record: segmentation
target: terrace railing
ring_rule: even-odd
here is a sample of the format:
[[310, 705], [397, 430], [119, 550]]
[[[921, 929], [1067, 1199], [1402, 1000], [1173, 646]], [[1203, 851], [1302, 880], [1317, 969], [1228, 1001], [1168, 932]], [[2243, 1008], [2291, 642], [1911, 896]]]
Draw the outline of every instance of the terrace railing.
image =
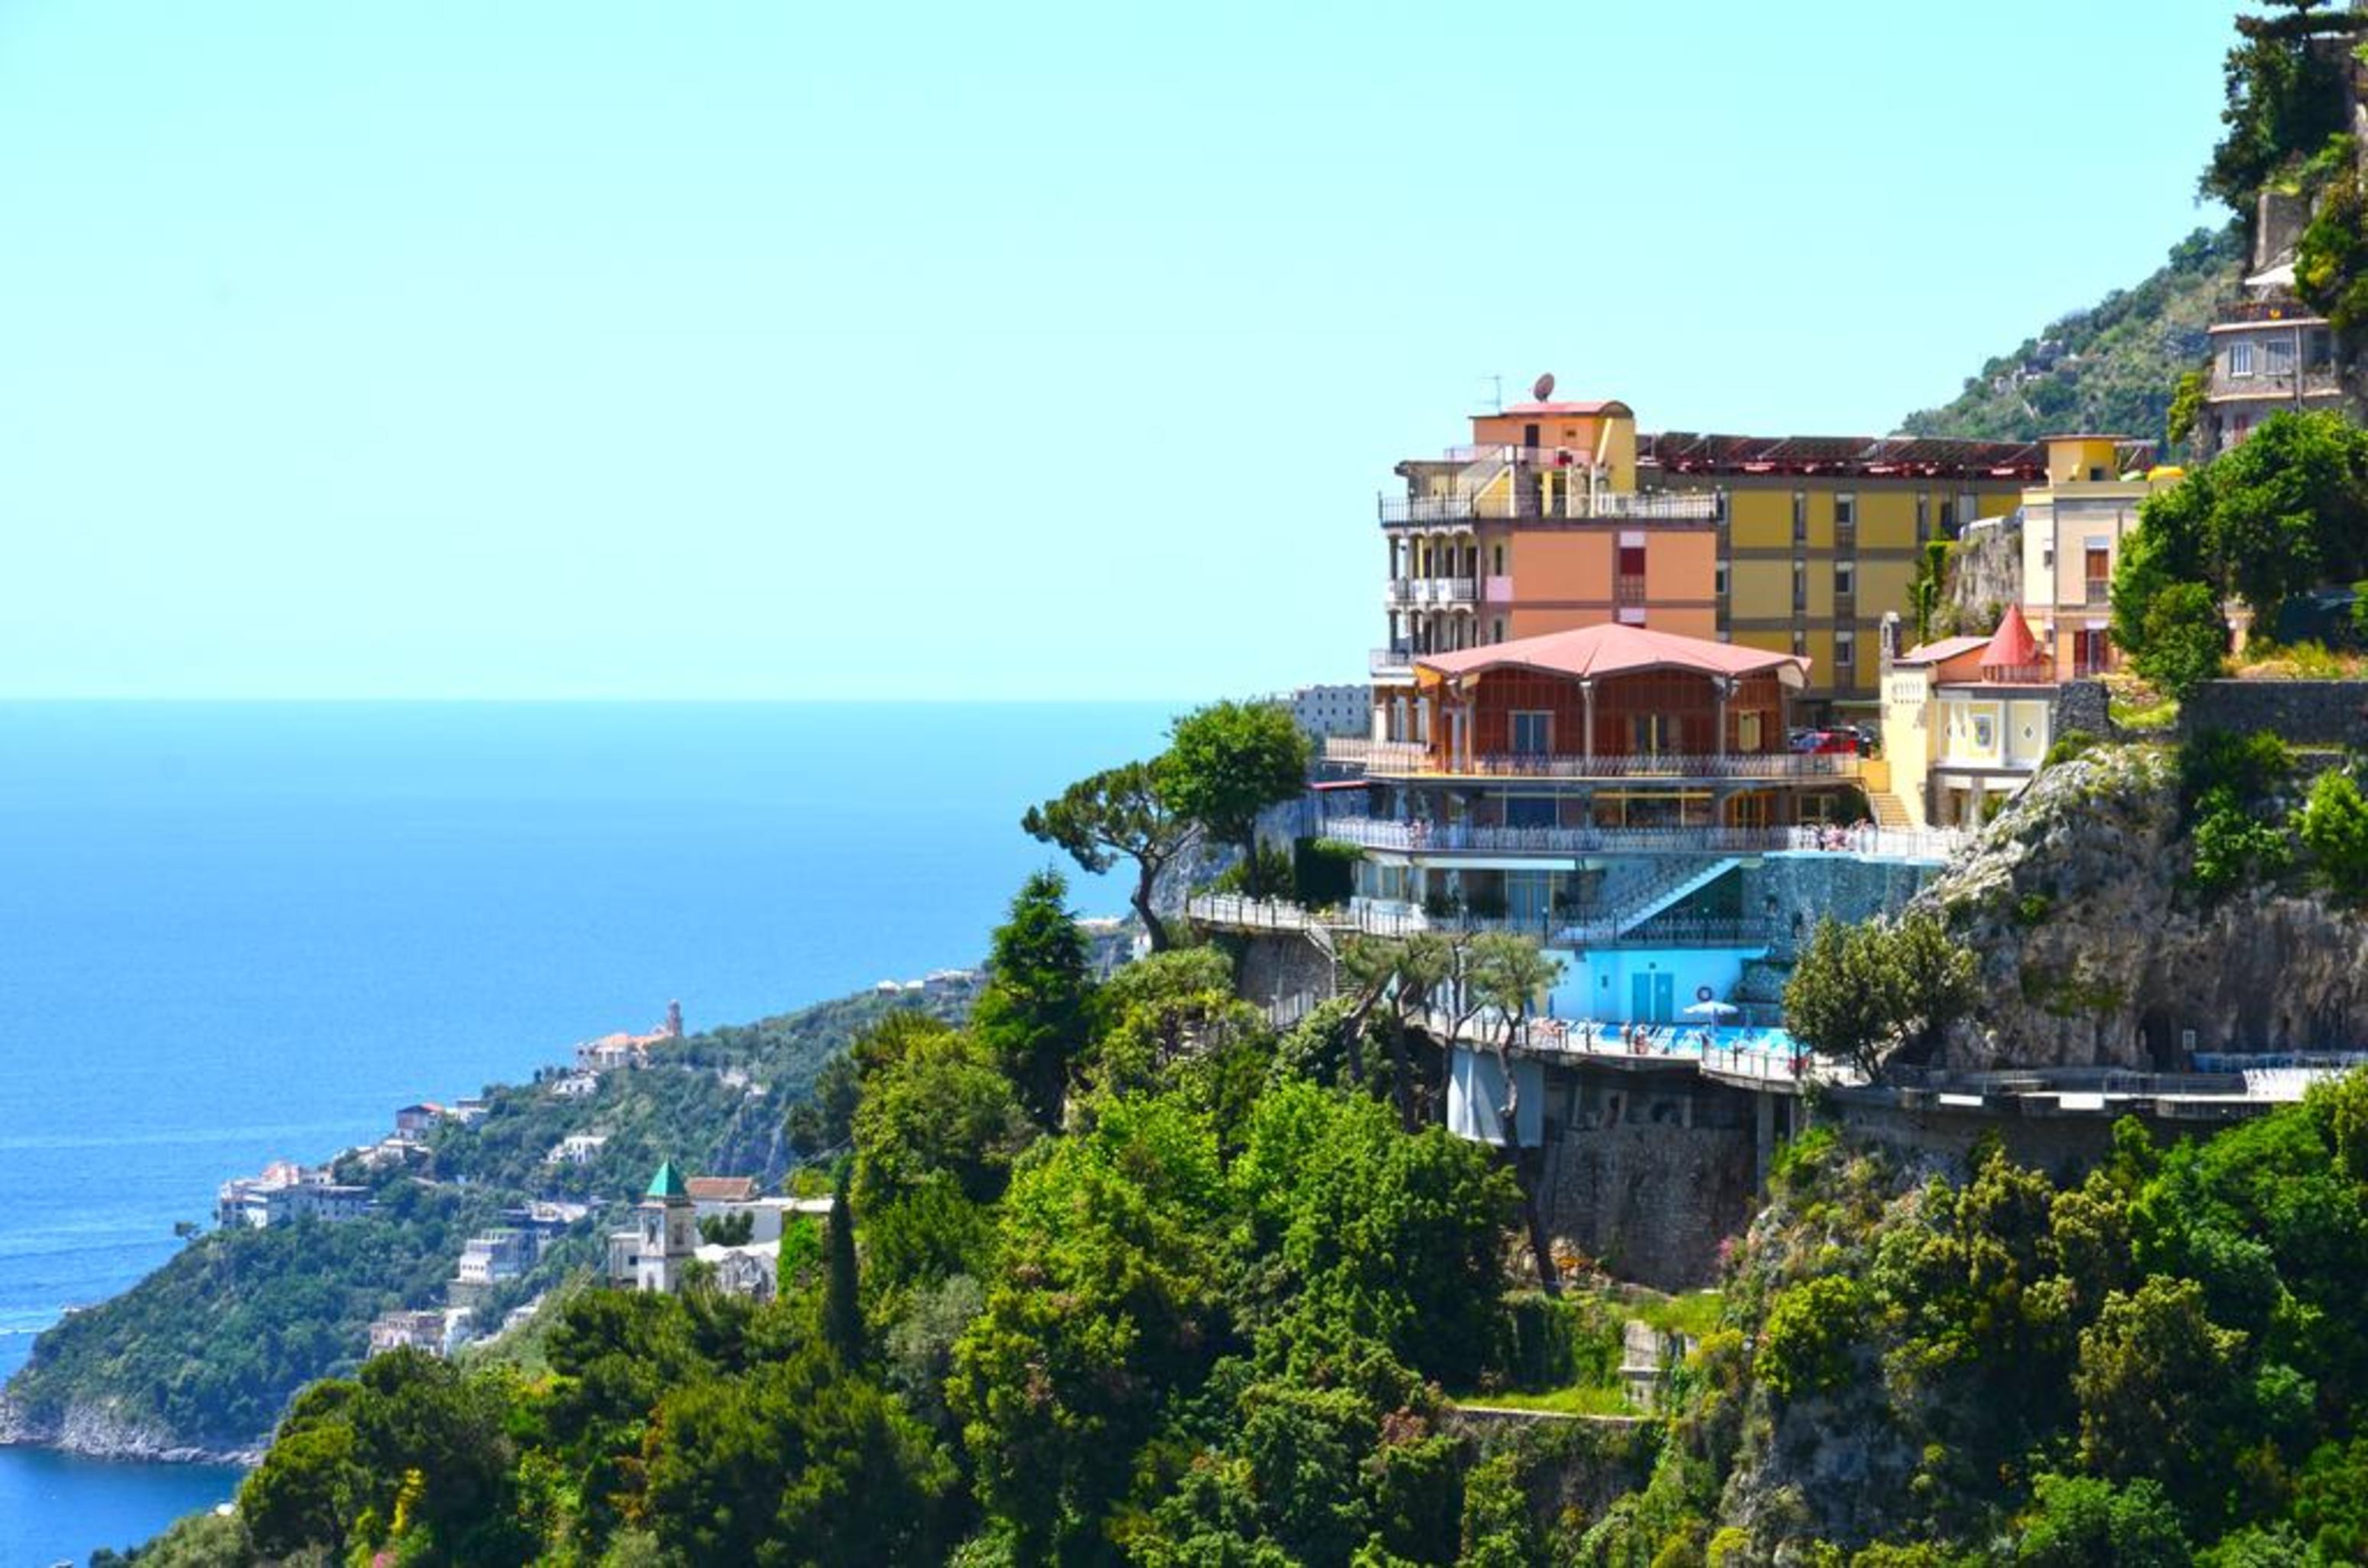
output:
[[1514, 826], [1462, 823], [1441, 824], [1336, 815], [1321, 822], [1321, 835], [1363, 847], [1409, 852], [1720, 856], [1779, 852], [1830, 852], [1915, 859], [1945, 859], [1969, 841], [1970, 835], [1952, 829], [1904, 830], [1866, 826], [1841, 828], [1815, 825], [1757, 827], [1603, 827], [1581, 825]]
[[1463, 491], [1415, 496], [1381, 496], [1377, 502], [1378, 517], [1383, 525], [1449, 523], [1472, 520], [1550, 517], [1562, 519], [1650, 522], [1701, 522], [1716, 520], [1720, 514], [1721, 496], [1711, 491], [1634, 492], [1590, 491], [1582, 483], [1570, 483], [1549, 497], [1541, 494], [1532, 478], [1517, 473], [1510, 484], [1476, 492]]
[[1325, 760], [1406, 773], [1552, 778], [1615, 778], [1849, 779], [1860, 775], [1861, 758], [1841, 753], [1622, 754], [1588, 757], [1562, 754], [1486, 753], [1440, 767], [1434, 765], [1429, 747], [1415, 744], [1335, 737], [1326, 742]]

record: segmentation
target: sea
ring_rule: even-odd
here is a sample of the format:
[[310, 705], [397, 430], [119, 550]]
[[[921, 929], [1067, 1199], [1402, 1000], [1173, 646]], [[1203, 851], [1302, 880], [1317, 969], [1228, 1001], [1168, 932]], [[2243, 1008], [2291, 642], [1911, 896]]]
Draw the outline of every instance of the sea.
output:
[[[1049, 863], [1068, 870], [1081, 914], [1123, 914], [1123, 888], [1089, 877], [1017, 827], [1023, 808], [1092, 769], [1153, 753], [1179, 704], [0, 704], [0, 1378], [22, 1365], [36, 1333], [73, 1308], [119, 1292], [173, 1255], [176, 1221], [209, 1220], [218, 1183], [279, 1158], [316, 1160], [389, 1129], [395, 1107], [524, 1078], [586, 1037], [653, 1026], [677, 998], [689, 1027], [743, 1021], [939, 968], [973, 966], [1018, 883]], [[51, 1564], [142, 1541], [176, 1517], [228, 1499], [238, 1473], [223, 1468], [100, 1461], [0, 1447], [0, 1568]]]

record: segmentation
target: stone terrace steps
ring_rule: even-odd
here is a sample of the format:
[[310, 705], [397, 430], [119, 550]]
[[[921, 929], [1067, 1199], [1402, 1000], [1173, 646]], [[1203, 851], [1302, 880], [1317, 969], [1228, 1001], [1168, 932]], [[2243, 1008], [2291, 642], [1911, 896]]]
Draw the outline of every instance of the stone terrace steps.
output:
[[1912, 830], [1914, 824], [1903, 801], [1895, 794], [1886, 790], [1868, 790], [1867, 795], [1878, 826], [1886, 829]]

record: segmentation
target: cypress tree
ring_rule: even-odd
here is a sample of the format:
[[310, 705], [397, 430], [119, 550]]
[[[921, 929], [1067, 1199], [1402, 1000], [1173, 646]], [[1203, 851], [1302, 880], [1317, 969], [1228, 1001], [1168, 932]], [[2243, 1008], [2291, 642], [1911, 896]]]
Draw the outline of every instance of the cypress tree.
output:
[[859, 1291], [859, 1270], [850, 1194], [852, 1162], [842, 1162], [837, 1174], [826, 1238], [826, 1268], [824, 1328], [826, 1339], [843, 1360], [851, 1366], [863, 1358], [864, 1335]]

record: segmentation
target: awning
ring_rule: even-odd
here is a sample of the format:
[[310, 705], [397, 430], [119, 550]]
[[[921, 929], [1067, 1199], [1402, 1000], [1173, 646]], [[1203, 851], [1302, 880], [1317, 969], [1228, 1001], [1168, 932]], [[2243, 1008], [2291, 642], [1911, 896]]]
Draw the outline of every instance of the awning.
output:
[[1363, 778], [1324, 780], [1315, 782], [1311, 787], [1315, 791], [1325, 791], [1370, 789], [1373, 787], [1372, 781]]

